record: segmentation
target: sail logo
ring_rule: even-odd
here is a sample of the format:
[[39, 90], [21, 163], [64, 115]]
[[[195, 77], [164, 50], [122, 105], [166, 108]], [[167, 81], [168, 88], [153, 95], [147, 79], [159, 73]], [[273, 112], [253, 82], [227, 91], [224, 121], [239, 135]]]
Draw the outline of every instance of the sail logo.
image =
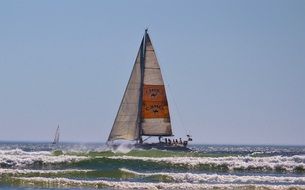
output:
[[166, 99], [165, 94], [165, 92], [164, 85], [144, 85], [143, 98], [144, 101], [164, 101]]
[[153, 88], [155, 89], [153, 89], [149, 88], [151, 89], [147, 89], [146, 92], [148, 95], [149, 93], [149, 96], [153, 99], [157, 97], [160, 93], [160, 90], [158, 89]]
[[163, 109], [163, 106], [159, 105], [149, 105], [151, 106], [147, 106], [145, 109], [148, 111], [152, 112], [156, 114], [157, 113], [162, 109]]
[[143, 118], [168, 118], [169, 116], [169, 114], [167, 102], [160, 102], [153, 101], [149, 102], [143, 102], [142, 109], [142, 114]]
[[149, 85], [145, 84], [143, 87], [143, 93], [142, 112], [142, 116], [145, 118], [168, 118], [169, 116], [168, 106], [166, 97], [164, 85]]

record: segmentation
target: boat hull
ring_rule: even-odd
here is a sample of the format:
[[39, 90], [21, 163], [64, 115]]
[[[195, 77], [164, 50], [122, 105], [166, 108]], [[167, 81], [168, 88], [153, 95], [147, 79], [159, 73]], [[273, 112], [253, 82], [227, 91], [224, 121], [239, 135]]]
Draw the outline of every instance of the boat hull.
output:
[[168, 145], [164, 143], [145, 143], [141, 144], [137, 144], [136, 143], [135, 148], [148, 150], [151, 149], [167, 150], [174, 151], [191, 151], [191, 149], [185, 146], [179, 145]]
[[135, 148], [136, 149], [150, 150], [151, 149], [165, 150], [174, 151], [191, 151], [193, 150], [185, 146], [181, 145], [170, 145], [163, 143], [143, 143], [141, 144], [113, 144], [109, 145], [108, 143], [108, 147], [113, 150], [117, 150], [122, 148], [133, 149]]

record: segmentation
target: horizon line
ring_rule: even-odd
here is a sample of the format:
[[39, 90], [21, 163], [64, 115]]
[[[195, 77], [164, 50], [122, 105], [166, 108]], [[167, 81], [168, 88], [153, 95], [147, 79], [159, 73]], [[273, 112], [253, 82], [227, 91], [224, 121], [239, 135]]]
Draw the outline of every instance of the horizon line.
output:
[[[189, 145], [193, 146], [200, 145], [206, 145], [227, 146], [305, 146], [305, 144], [267, 144], [269, 143], [261, 144], [255, 143], [251, 144], [243, 143], [192, 143]], [[48, 143], [52, 144], [52, 141], [35, 141], [15, 140], [0, 140], [0, 144], [3, 143]], [[66, 144], [64, 143], [86, 144], [106, 144], [106, 142], [90, 141], [60, 141], [59, 144], [62, 143]]]

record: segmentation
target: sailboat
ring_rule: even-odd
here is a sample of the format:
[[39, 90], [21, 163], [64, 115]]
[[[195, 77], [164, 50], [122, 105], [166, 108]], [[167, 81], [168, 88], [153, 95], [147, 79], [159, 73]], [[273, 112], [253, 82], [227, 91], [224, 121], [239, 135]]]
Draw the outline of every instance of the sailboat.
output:
[[[138, 53], [123, 97], [108, 139], [107, 144], [112, 147], [116, 147], [118, 141], [130, 141], [135, 142], [134, 145], [136, 148], [149, 149], [153, 148], [171, 150], [188, 150], [187, 145], [191, 138], [183, 141], [181, 139], [172, 139], [173, 135], [169, 109], [164, 82], [162, 76], [159, 64], [150, 38], [146, 28]], [[145, 141], [151, 137], [158, 137], [160, 141], [153, 143], [146, 143]]]
[[58, 144], [59, 143], [59, 139], [60, 133], [59, 124], [56, 130], [54, 139], [52, 143], [53, 144]]

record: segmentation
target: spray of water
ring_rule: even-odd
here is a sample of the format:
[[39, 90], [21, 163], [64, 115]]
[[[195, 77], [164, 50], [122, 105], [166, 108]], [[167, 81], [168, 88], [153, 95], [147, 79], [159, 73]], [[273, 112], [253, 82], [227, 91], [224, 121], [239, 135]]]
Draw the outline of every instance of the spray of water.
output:
[[109, 145], [109, 148], [112, 152], [117, 153], [121, 153], [126, 154], [131, 151], [131, 150], [135, 148], [134, 143], [133, 143], [129, 141], [118, 141], [113, 144]]

